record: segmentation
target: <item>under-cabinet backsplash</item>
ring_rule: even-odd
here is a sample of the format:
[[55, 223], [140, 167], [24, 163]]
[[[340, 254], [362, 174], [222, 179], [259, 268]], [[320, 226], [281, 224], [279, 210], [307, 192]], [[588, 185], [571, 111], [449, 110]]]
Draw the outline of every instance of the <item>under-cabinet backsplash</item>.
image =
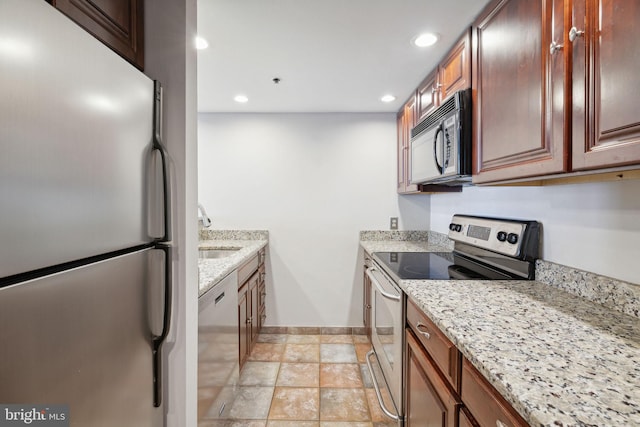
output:
[[601, 304], [611, 309], [640, 318], [640, 286], [635, 284], [577, 269], [541, 260], [537, 260], [535, 276], [537, 281], [560, 289], [593, 302]]
[[268, 230], [217, 230], [201, 229], [199, 232], [199, 240], [268, 240], [269, 236]]

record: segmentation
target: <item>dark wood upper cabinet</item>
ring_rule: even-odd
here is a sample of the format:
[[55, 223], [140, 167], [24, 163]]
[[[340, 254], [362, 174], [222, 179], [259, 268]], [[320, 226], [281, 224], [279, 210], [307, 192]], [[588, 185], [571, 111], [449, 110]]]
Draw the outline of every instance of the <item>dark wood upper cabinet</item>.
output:
[[138, 68], [142, 70], [144, 66], [144, 19], [143, 6], [144, 0], [48, 0], [51, 4]]
[[631, 165], [640, 163], [640, 98], [636, 93], [640, 85], [640, 58], [638, 44], [640, 37], [640, 3], [636, 0], [574, 0], [571, 12], [571, 27], [575, 28], [571, 41], [573, 69], [572, 164], [574, 170]]
[[471, 62], [470, 64], [471, 41], [470, 30], [467, 30], [456, 43], [445, 57], [436, 68], [423, 81], [419, 86], [417, 90], [417, 117], [416, 124], [422, 120], [458, 90], [465, 89], [471, 86]]
[[397, 117], [398, 147], [397, 190], [399, 194], [421, 194], [451, 192], [460, 192], [463, 187], [432, 184], [409, 184], [409, 178], [411, 174], [411, 158], [410, 151], [411, 129], [449, 97], [458, 90], [470, 87], [471, 79], [471, 66], [470, 61], [471, 41], [470, 30], [467, 30], [435, 69], [427, 76], [398, 113]]
[[472, 79], [474, 114], [474, 183], [478, 183], [563, 172], [568, 170], [567, 140], [564, 135], [565, 75], [565, 62], [561, 46], [551, 52], [551, 42], [563, 45], [563, 0], [501, 0], [491, 4], [479, 18], [473, 28], [473, 75]]
[[425, 118], [429, 114], [436, 109], [439, 104], [438, 79], [438, 75], [439, 69], [437, 68], [423, 80], [417, 90], [418, 122]]
[[446, 100], [457, 91], [471, 87], [471, 34], [469, 28], [462, 36], [450, 51], [448, 55], [441, 61], [438, 84], [440, 104]]
[[474, 183], [484, 183], [549, 177], [554, 178], [634, 167], [640, 164], [640, 99], [634, 94], [640, 85], [640, 55], [635, 54], [640, 33], [640, 3], [633, 0], [496, 0], [487, 7], [473, 26], [474, 158]]
[[398, 193], [403, 194], [409, 194], [421, 192], [418, 185], [409, 185], [410, 167], [410, 149], [411, 129], [416, 125], [416, 97], [412, 96], [405, 104], [398, 114], [397, 119], [397, 130], [398, 134], [397, 147], [398, 147], [397, 188]]

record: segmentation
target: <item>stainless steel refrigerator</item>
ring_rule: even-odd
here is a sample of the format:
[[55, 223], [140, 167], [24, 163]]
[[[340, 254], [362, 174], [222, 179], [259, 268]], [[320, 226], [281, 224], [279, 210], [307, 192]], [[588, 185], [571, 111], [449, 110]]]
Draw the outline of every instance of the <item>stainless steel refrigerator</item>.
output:
[[1, 0], [0, 5], [0, 404], [41, 405], [67, 405], [71, 426], [157, 426], [163, 421], [161, 345], [167, 334], [171, 308], [168, 160], [161, 144], [161, 87], [42, 0]]

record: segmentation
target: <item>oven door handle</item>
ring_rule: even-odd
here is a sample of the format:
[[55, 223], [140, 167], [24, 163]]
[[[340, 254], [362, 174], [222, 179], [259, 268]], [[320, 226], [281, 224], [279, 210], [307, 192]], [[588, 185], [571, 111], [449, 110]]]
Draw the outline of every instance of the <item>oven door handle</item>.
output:
[[372, 267], [367, 269], [366, 273], [367, 275], [375, 286], [380, 294], [386, 298], [395, 301], [400, 301], [401, 297], [401, 295], [396, 295], [386, 292], [382, 287], [378, 281], [373, 274], [372, 271], [376, 271], [375, 267]]
[[370, 359], [373, 356], [378, 357], [373, 349], [367, 353], [365, 357], [367, 366], [369, 371], [377, 398], [381, 409], [385, 415], [394, 420], [397, 421], [401, 418], [400, 417], [387, 409], [384, 403], [383, 397], [382, 397], [379, 384], [374, 372]]

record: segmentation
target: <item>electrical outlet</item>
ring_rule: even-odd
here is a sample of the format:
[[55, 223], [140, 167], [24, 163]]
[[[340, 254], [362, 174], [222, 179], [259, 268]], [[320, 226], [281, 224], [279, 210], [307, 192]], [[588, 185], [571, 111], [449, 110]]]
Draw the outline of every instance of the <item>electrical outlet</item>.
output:
[[398, 228], [398, 217], [390, 217], [390, 230], [397, 230]]

